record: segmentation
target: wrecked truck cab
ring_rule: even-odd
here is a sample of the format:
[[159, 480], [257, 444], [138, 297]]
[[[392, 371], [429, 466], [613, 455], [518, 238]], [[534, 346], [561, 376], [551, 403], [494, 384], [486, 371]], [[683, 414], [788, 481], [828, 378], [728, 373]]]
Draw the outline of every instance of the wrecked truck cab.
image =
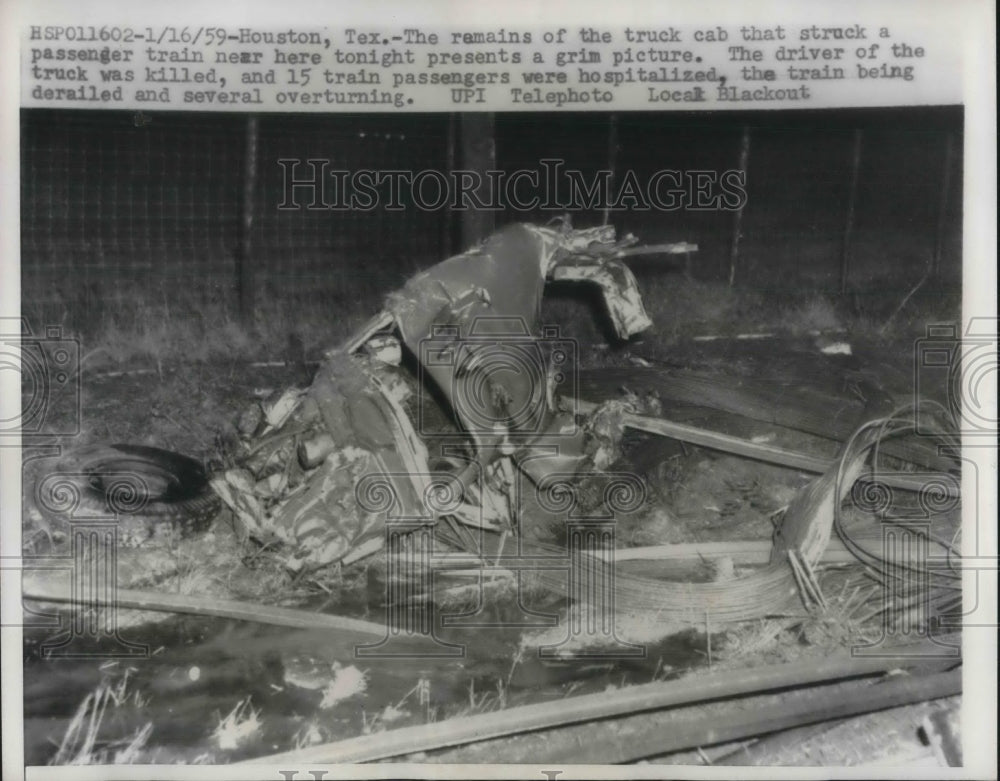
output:
[[387, 300], [386, 309], [409, 351], [416, 357], [422, 383], [430, 380], [444, 396], [461, 425], [473, 438], [480, 452], [496, 446], [505, 436], [528, 440], [553, 429], [557, 396], [573, 398], [572, 368], [575, 363], [575, 342], [560, 335], [558, 327], [540, 328], [541, 302], [547, 280], [575, 280], [599, 286], [619, 338], [626, 339], [648, 328], [652, 323], [644, 309], [634, 276], [614, 253], [636, 240], [616, 241], [613, 226], [582, 230], [515, 224], [503, 229], [472, 250], [443, 262], [417, 275]]
[[[599, 286], [617, 334], [624, 340], [651, 326], [633, 275], [619, 257], [636, 239], [617, 240], [612, 225], [583, 230], [516, 223], [501, 230], [476, 247], [421, 272], [386, 299], [385, 308], [340, 348], [328, 352], [308, 391], [292, 397], [287, 410], [266, 415], [268, 426], [251, 441], [242, 467], [218, 479], [216, 488], [254, 539], [283, 542], [288, 567], [296, 571], [352, 561], [379, 548], [386, 518], [420, 519], [431, 525], [444, 515], [470, 526], [499, 530], [513, 527], [504, 495], [516, 469], [536, 484], [549, 473], [578, 474], [607, 464], [607, 444], [590, 442], [603, 428], [577, 425], [575, 381], [576, 345], [556, 328], [540, 325], [542, 296], [548, 280], [574, 280]], [[412, 391], [418, 405], [435, 393], [460, 429], [459, 437], [472, 445], [472, 456], [449, 471], [431, 470], [428, 449], [402, 403]], [[405, 348], [414, 362], [417, 376], [405, 376], [400, 366]]]

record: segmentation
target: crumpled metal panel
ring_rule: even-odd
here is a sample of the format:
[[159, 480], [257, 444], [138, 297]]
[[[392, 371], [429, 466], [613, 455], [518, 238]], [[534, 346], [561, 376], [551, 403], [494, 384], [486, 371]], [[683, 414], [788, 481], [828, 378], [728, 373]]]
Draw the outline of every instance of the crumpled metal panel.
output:
[[359, 448], [373, 455], [391, 484], [395, 502], [388, 510], [398, 517], [417, 518], [426, 517], [423, 495], [428, 473], [426, 449], [405, 413], [374, 371], [366, 370], [363, 359], [341, 354], [329, 356], [320, 368], [309, 391], [309, 398], [315, 402], [337, 449]]
[[553, 279], [557, 281], [584, 281], [594, 283], [600, 287], [604, 295], [604, 300], [617, 335], [624, 340], [651, 327], [652, 322], [645, 311], [635, 278], [629, 269], [619, 261], [611, 260], [603, 261], [597, 264], [586, 260], [559, 265], [553, 271]]
[[562, 430], [551, 396], [552, 367], [541, 347], [539, 324], [541, 301], [547, 279], [570, 279], [597, 284], [601, 289], [618, 336], [628, 338], [653, 324], [644, 309], [634, 276], [614, 255], [626, 242], [616, 243], [613, 225], [581, 230], [513, 224], [499, 231], [477, 248], [442, 262], [411, 279], [401, 290], [388, 297], [386, 307], [392, 315], [407, 347], [417, 356], [423, 380], [433, 381], [448, 400], [458, 419], [475, 441], [478, 453], [486, 455], [501, 446], [506, 435], [529, 437]]
[[241, 521], [246, 533], [261, 542], [280, 541], [283, 545], [283, 559], [290, 570], [312, 569], [340, 561], [364, 545], [373, 550], [379, 546], [386, 518], [405, 518], [409, 522], [433, 523], [437, 519], [426, 503], [430, 475], [426, 449], [399, 402], [399, 391], [376, 358], [335, 353], [328, 356], [307, 391], [288, 391], [264, 414], [272, 423], [255, 442], [242, 467], [229, 470], [212, 484]]
[[[469, 327], [478, 315], [492, 315], [521, 319], [532, 333], [537, 329], [549, 255], [555, 250], [546, 246], [546, 236], [530, 226], [517, 224], [506, 227], [472, 250], [446, 260], [411, 278], [402, 289], [388, 296], [386, 308], [392, 313], [405, 343], [418, 355], [420, 341], [429, 337], [435, 323]], [[468, 335], [461, 331], [459, 337]]]
[[[383, 331], [393, 325], [418, 362], [418, 382], [435, 384], [476, 446], [479, 471], [494, 461], [511, 471], [513, 463], [534, 482], [553, 472], [571, 473], [582, 464], [608, 460], [591, 428], [576, 426], [573, 411], [557, 407], [558, 363], [552, 356], [568, 347], [540, 328], [541, 301], [547, 279], [575, 280], [600, 286], [617, 332], [623, 339], [650, 327], [633, 275], [615, 255], [635, 239], [617, 242], [612, 225], [583, 230], [516, 224], [504, 228], [477, 247], [418, 274], [387, 298], [386, 307], [342, 348], [328, 352], [308, 391], [289, 391], [263, 412], [267, 428], [258, 434], [241, 468], [229, 471], [217, 487], [252, 537], [283, 541], [287, 565], [295, 571], [341, 561], [377, 544], [387, 517], [435, 523], [434, 492], [426, 449], [401, 404], [407, 382], [399, 377], [400, 344]], [[497, 526], [503, 519], [486, 507], [487, 487], [473, 488], [451, 515], [473, 525]], [[479, 507], [468, 505], [479, 495]]]

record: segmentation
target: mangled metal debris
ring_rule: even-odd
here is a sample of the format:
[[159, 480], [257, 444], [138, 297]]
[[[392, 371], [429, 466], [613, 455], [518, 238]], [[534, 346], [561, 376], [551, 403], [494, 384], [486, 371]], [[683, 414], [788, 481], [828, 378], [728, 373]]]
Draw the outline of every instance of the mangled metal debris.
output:
[[[296, 571], [352, 561], [379, 548], [386, 516], [436, 522], [446, 506], [448, 517], [462, 523], [501, 531], [510, 526], [508, 497], [515, 470], [535, 483], [549, 473], [578, 474], [610, 465], [622, 430], [618, 400], [579, 425], [574, 404], [575, 345], [553, 328], [540, 326], [542, 296], [547, 281], [576, 281], [598, 287], [617, 335], [625, 340], [651, 327], [635, 279], [620, 256], [640, 252], [632, 235], [618, 241], [612, 225], [582, 230], [519, 224], [505, 228], [477, 247], [418, 274], [386, 299], [384, 310], [340, 348], [329, 352], [308, 390], [292, 389], [266, 408], [246, 440], [241, 466], [215, 478], [213, 484], [249, 536], [263, 544], [280, 543], [286, 565]], [[441, 454], [452, 469], [432, 468], [426, 446], [405, 406], [416, 392], [418, 404], [432, 394], [443, 401], [468, 443]], [[697, 248], [687, 244], [655, 247], [656, 252], [689, 251]], [[412, 373], [401, 367], [406, 359], [416, 366]], [[368, 478], [385, 475], [386, 484]]]
[[[836, 460], [826, 460], [661, 419], [658, 398], [630, 394], [598, 404], [578, 401], [574, 343], [540, 322], [542, 296], [547, 280], [572, 280], [597, 285], [617, 334], [626, 339], [651, 326], [634, 278], [620, 258], [639, 251], [632, 236], [619, 241], [610, 226], [584, 230], [512, 224], [471, 250], [418, 274], [386, 299], [384, 309], [341, 347], [328, 352], [310, 388], [290, 390], [262, 411], [248, 435], [239, 467], [217, 476], [212, 484], [238, 518], [244, 533], [266, 547], [294, 572], [313, 572], [332, 564], [349, 564], [382, 548], [388, 520], [405, 520], [410, 530], [446, 524], [449, 539], [486, 565], [499, 559], [509, 535], [519, 535], [519, 549], [566, 556], [566, 550], [523, 539], [518, 487], [549, 485], [552, 475], [578, 484], [616, 463], [624, 429], [635, 428], [729, 453], [823, 474], [789, 505], [777, 526], [770, 565], [736, 576], [730, 561], [711, 582], [675, 582], [616, 572], [613, 593], [620, 606], [635, 611], [653, 611], [666, 622], [723, 624], [824, 608], [825, 601], [814, 572], [837, 524], [839, 508], [858, 477], [868, 473], [870, 452], [879, 448], [884, 430], [913, 428], [906, 415], [879, 418], [858, 430]], [[548, 591], [566, 590], [566, 574], [539, 569], [530, 576]], [[882, 483], [912, 491], [914, 478], [894, 471], [876, 475]], [[452, 428], [438, 430], [422, 416], [435, 403]], [[468, 529], [495, 531], [477, 548]]]

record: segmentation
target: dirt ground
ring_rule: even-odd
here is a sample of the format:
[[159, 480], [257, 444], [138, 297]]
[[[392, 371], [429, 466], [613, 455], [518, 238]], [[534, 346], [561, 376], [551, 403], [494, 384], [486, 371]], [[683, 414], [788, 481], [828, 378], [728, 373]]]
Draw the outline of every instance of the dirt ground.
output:
[[[207, 620], [122, 613], [123, 631], [150, 644], [153, 656], [143, 661], [100, 665], [90, 661], [42, 662], [37, 653], [45, 632], [30, 632], [26, 646], [26, 739], [30, 762], [67, 761], [74, 756], [73, 725], [92, 717], [98, 692], [114, 703], [100, 727], [100, 741], [78, 760], [222, 762], [457, 715], [682, 675], [707, 663], [745, 665], [844, 648], [862, 637], [865, 628], [836, 613], [836, 604], [827, 616], [733, 628], [657, 626], [651, 616], [622, 614], [621, 637], [651, 644], [645, 662], [571, 667], [540, 663], [524, 650], [524, 635], [538, 640], [545, 629], [505, 630], [486, 643], [473, 643], [462, 662], [365, 666], [326, 641]], [[668, 324], [637, 342], [609, 347], [586, 321], [573, 314], [574, 303], [556, 303], [550, 314], [571, 314], [569, 327], [580, 339], [579, 368], [613, 377], [618, 370], [657, 366], [714, 373], [737, 384], [741, 378], [766, 378], [792, 389], [805, 385], [853, 399], [860, 376], [888, 398], [905, 399], [912, 393], [914, 330], [903, 327], [883, 338], [867, 323], [837, 315], [833, 308], [805, 301], [795, 322], [785, 311], [728, 321], [724, 311], [700, 323]], [[309, 384], [322, 341], [297, 337], [283, 350], [191, 361], [154, 361], [132, 352], [127, 361], [93, 360], [82, 366], [80, 435], [61, 444], [127, 443], [148, 445], [184, 453], [217, 470], [231, 463], [241, 411], [292, 386]], [[676, 543], [771, 540], [778, 518], [813, 475], [632, 431], [624, 438], [618, 468], [642, 475], [649, 497], [643, 509], [617, 521], [616, 544], [622, 548]], [[368, 559], [337, 573], [337, 589], [304, 583], [270, 565], [266, 555], [235, 535], [230, 514], [222, 511], [206, 535], [153, 553], [123, 551], [119, 558], [121, 586], [292, 605], [379, 621], [385, 592], [377, 560]], [[853, 729], [846, 724], [770, 753], [769, 760], [781, 764], [852, 764], [885, 756], [884, 743], [871, 739], [871, 730], [906, 730], [906, 750], [913, 749], [914, 711], [902, 711], [890, 724]], [[840, 445], [833, 440], [692, 404], [662, 404], [663, 417], [824, 458], [834, 458]], [[67, 555], [67, 530], [33, 512], [26, 495], [23, 546], [26, 557]], [[828, 593], [846, 595], [864, 575], [834, 565], [820, 574]], [[27, 490], [45, 469], [47, 451], [26, 449], [23, 479]], [[694, 579], [718, 577], [716, 561], [682, 575]], [[501, 588], [491, 609], [502, 612], [510, 594]], [[822, 348], [840, 342], [851, 344], [850, 355]], [[742, 565], [729, 562], [731, 578], [741, 575]], [[557, 611], [543, 596], [533, 606]], [[861, 395], [861, 406], [885, 402]]]

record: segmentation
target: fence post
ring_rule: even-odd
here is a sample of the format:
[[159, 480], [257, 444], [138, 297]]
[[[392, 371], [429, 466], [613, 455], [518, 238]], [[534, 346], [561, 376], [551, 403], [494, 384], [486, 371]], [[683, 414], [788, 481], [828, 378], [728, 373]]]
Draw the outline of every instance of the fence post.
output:
[[944, 158], [941, 189], [939, 199], [934, 252], [931, 268], [931, 276], [939, 275], [946, 227], [954, 148], [954, 133], [950, 132], [946, 136], [945, 143]]
[[850, 269], [852, 238], [854, 226], [861, 154], [863, 141], [863, 130], [855, 129], [853, 135], [851, 174], [847, 207], [841, 252], [840, 291], [842, 295], [846, 293]]
[[237, 263], [237, 283], [240, 318], [244, 325], [251, 327], [254, 323], [255, 295], [254, 274], [251, 261], [253, 217], [258, 175], [258, 163], [259, 120], [257, 116], [249, 116], [246, 121], [245, 136], [243, 192], [240, 228], [240, 236]]
[[[745, 203], [734, 214], [733, 230], [730, 254], [730, 264], [728, 282], [730, 288], [734, 285], [736, 270], [738, 262], [740, 241], [742, 233], [742, 220]], [[741, 137], [738, 170], [746, 172], [747, 168], [750, 148], [750, 128], [746, 124], [743, 128]]]
[[[608, 194], [614, 192], [615, 176], [619, 146], [618, 135], [618, 115], [613, 113], [609, 116], [608, 139], [608, 166], [610, 173], [608, 181]], [[602, 224], [607, 225], [610, 220], [610, 203], [607, 203], [603, 211]]]
[[[450, 257], [460, 252], [462, 248], [456, 248], [456, 211], [453, 204], [449, 203], [443, 214], [442, 233], [443, 257]], [[446, 160], [447, 173], [450, 178], [456, 169], [457, 158], [456, 149], [458, 138], [458, 119], [456, 113], [449, 113], [447, 121]]]
[[[489, 191], [491, 184], [486, 172], [496, 168], [495, 130], [494, 114], [486, 112], [461, 113], [461, 166], [463, 170], [470, 170], [479, 173], [481, 177], [481, 184], [477, 194], [483, 202], [490, 202], [493, 197]], [[470, 248], [491, 234], [495, 227], [495, 216], [493, 210], [464, 208], [461, 213], [461, 228], [462, 250]]]

